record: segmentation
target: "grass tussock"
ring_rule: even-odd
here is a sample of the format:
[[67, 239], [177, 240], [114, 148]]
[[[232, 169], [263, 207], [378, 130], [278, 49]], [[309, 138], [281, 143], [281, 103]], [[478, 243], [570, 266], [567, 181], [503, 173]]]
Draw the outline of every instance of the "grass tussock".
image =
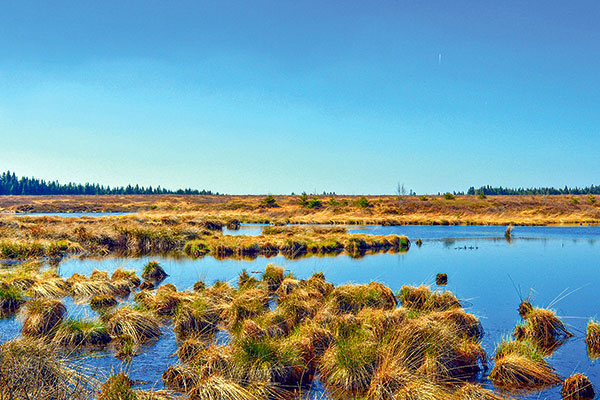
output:
[[85, 319], [68, 319], [60, 324], [57, 328], [54, 338], [55, 342], [63, 346], [69, 347], [88, 346], [102, 346], [107, 344], [112, 340], [106, 328], [100, 321]]
[[160, 282], [165, 279], [168, 275], [160, 265], [157, 261], [151, 261], [145, 265], [142, 275], [142, 278], [148, 281]]
[[83, 370], [63, 356], [56, 347], [44, 341], [28, 338], [19, 338], [0, 344], [0, 399], [23, 400], [31, 399], [82, 400], [91, 398], [95, 387], [95, 382], [83, 372]]
[[600, 358], [600, 323], [593, 320], [589, 320], [586, 331], [586, 341], [588, 352], [591, 358]]
[[561, 393], [563, 400], [593, 400], [595, 397], [595, 392], [592, 384], [590, 380], [585, 376], [581, 374], [575, 374], [565, 379], [562, 386]]
[[54, 335], [56, 329], [63, 320], [67, 308], [59, 300], [51, 299], [34, 299], [27, 302], [25, 306], [25, 319], [23, 323], [22, 332], [23, 336], [32, 337], [42, 337]]
[[525, 313], [525, 324], [517, 326], [515, 330], [514, 335], [517, 340], [529, 340], [537, 343], [541, 348], [552, 349], [556, 347], [566, 339], [573, 335], [567, 329], [565, 325], [555, 314], [552, 310], [537, 308], [532, 308]]
[[461, 305], [458, 299], [451, 293], [447, 291], [441, 292], [432, 292], [428, 287], [424, 286], [415, 287], [411, 286], [402, 286], [400, 294], [400, 301], [403, 307], [412, 310], [420, 312], [425, 312], [442, 311], [461, 308]]
[[540, 388], [557, 385], [561, 381], [558, 375], [543, 358], [543, 355], [534, 342], [526, 341], [512, 341], [504, 340], [496, 347], [495, 361], [495, 365], [488, 377], [495, 385], [514, 390], [536, 390]]
[[129, 307], [123, 307], [117, 309], [111, 314], [107, 318], [106, 326], [109, 333], [113, 337], [118, 337], [122, 335], [127, 335], [133, 339], [136, 343], [142, 343], [148, 340], [158, 338], [161, 334], [160, 326], [157, 319], [150, 314], [141, 312]]

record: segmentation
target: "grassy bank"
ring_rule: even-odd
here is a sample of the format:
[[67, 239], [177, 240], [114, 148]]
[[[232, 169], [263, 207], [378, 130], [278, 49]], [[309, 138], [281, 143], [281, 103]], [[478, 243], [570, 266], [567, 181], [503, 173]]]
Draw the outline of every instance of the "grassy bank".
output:
[[393, 196], [312, 196], [305, 198], [301, 196], [274, 196], [266, 201], [264, 196], [204, 196], [160, 195], [132, 196], [0, 196], [0, 212], [146, 212], [158, 214], [191, 213], [202, 218], [212, 218], [222, 221], [236, 219], [242, 222], [341, 224], [464, 224], [487, 225], [571, 225], [600, 223], [600, 196], [568, 195], [546, 196], [489, 196], [482, 198], [475, 196], [406, 196], [400, 199]]
[[408, 238], [394, 235], [378, 236], [347, 233], [344, 227], [270, 227], [260, 236], [235, 236], [221, 234], [225, 223], [214, 219], [204, 219], [194, 214], [174, 215], [147, 214], [116, 217], [80, 218], [37, 217], [20, 218], [12, 216], [0, 217], [0, 258], [23, 259], [46, 257], [59, 258], [68, 255], [98, 255], [121, 254], [137, 255], [148, 254], [168, 254], [200, 257], [208, 254], [218, 257], [256, 257], [260, 255], [276, 255], [280, 253], [290, 258], [311, 255], [337, 254], [344, 252], [353, 256], [359, 256], [369, 252], [392, 251], [407, 251], [410, 245]]

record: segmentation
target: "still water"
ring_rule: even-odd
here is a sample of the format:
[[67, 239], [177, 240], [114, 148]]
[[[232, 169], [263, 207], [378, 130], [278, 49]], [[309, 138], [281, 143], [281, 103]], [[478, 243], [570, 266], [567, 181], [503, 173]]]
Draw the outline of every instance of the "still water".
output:
[[[445, 289], [451, 291], [461, 299], [467, 311], [479, 317], [485, 329], [483, 344], [489, 356], [493, 355], [495, 344], [505, 335], [509, 335], [520, 318], [516, 310], [521, 299], [530, 295], [534, 305], [546, 307], [550, 305], [575, 335], [547, 360], [563, 377], [578, 372], [585, 373], [596, 387], [600, 387], [600, 367], [597, 362], [589, 359], [586, 351], [585, 330], [588, 320], [600, 314], [600, 298], [598, 291], [600, 284], [600, 227], [559, 228], [541, 227], [515, 227], [511, 242], [504, 239], [504, 227], [457, 227], [405, 226], [401, 227], [368, 227], [359, 229], [375, 234], [403, 233], [413, 239], [423, 238], [423, 246], [413, 245], [407, 253], [369, 255], [360, 259], [353, 259], [345, 255], [288, 260], [281, 256], [251, 260], [217, 260], [209, 256], [199, 259], [137, 258], [70, 259], [59, 263], [59, 273], [66, 278], [75, 273], [90, 274], [93, 269], [112, 271], [120, 266], [135, 270], [140, 274], [145, 264], [152, 259], [160, 262], [170, 276], [162, 283], [173, 283], [179, 290], [190, 289], [199, 278], [210, 284], [218, 279], [235, 283], [240, 270], [261, 271], [268, 262], [284, 266], [300, 278], [308, 278], [315, 272], [322, 271], [333, 284], [382, 282], [396, 292], [404, 285], [426, 284], [435, 287], [435, 275], [441, 272], [448, 273], [449, 281]], [[165, 327], [163, 337], [134, 358], [129, 368], [132, 379], [148, 382], [144, 387], [162, 387], [161, 374], [167, 366], [178, 361], [171, 355], [176, 349], [175, 339], [171, 327]], [[91, 367], [106, 371], [120, 368], [120, 362], [107, 352], [105, 357], [94, 358], [89, 362]], [[18, 335], [21, 326], [18, 319], [0, 321], [0, 341]], [[523, 397], [527, 399], [560, 399], [560, 387]], [[71, 305], [68, 310], [77, 315], [95, 315], [89, 308]]]

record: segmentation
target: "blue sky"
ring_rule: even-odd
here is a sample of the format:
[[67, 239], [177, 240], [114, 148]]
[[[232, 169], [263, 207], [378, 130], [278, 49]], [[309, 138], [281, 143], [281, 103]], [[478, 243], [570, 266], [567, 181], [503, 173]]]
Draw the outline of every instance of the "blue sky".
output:
[[543, 186], [600, 184], [600, 1], [308, 1], [52, 1], [0, 1], [0, 169], [48, 179], [120, 185], [135, 183], [173, 188], [194, 187], [229, 193], [275, 193], [334, 191], [338, 193], [394, 193], [398, 181], [420, 193], [467, 189], [470, 185]]

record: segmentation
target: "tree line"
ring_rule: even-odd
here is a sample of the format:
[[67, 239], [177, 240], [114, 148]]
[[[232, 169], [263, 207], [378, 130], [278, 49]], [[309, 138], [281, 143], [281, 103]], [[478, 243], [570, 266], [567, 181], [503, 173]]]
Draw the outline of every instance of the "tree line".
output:
[[474, 195], [478, 194], [491, 195], [575, 195], [600, 194], [600, 186], [596, 185], [581, 188], [577, 187], [570, 187], [566, 186], [563, 188], [545, 187], [531, 188], [515, 188], [493, 187], [488, 185], [486, 186], [482, 186], [477, 189], [473, 186], [468, 189], [467, 195]]
[[170, 190], [164, 188], [148, 186], [130, 185], [118, 187], [113, 187], [90, 183], [80, 184], [72, 183], [62, 184], [57, 181], [47, 181], [35, 178], [21, 177], [17, 177], [14, 172], [7, 171], [0, 175], [0, 195], [126, 195], [175, 194], [208, 195], [220, 193], [213, 193], [209, 190], [186, 189]]

